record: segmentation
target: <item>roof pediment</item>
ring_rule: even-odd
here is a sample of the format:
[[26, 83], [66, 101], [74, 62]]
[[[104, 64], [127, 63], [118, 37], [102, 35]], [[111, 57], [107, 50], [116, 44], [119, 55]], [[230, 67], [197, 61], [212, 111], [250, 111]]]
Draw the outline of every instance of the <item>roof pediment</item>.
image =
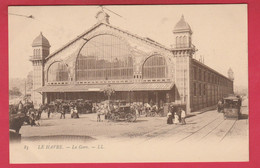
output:
[[172, 51], [170, 49], [159, 43], [153, 40], [149, 40], [149, 38], [144, 38], [137, 35], [129, 32], [130, 31], [123, 30], [117, 27], [110, 25], [112, 24], [107, 24], [103, 22], [98, 22], [98, 23], [94, 25], [86, 31], [81, 34], [63, 46], [59, 49], [50, 54], [46, 59], [48, 59], [52, 57], [61, 51], [65, 49], [73, 43], [77, 41], [78, 40], [85, 38], [83, 37], [85, 36], [93, 31], [97, 31], [102, 25], [105, 26], [107, 27], [105, 28], [112, 30], [112, 29], [122, 33], [124, 33], [132, 37], [138, 39], [136, 40], [140, 40], [145, 43], [146, 43], [155, 47], [158, 47], [168, 51]]

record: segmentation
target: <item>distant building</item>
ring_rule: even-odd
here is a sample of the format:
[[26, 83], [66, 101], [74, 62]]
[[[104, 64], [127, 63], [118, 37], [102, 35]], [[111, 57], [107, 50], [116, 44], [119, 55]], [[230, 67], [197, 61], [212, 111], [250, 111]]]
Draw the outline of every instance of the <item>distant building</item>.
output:
[[52, 101], [59, 98], [71, 100], [76, 99], [91, 99], [94, 101], [99, 101], [107, 99], [102, 91], [110, 85], [115, 91], [111, 98], [114, 99], [123, 99], [132, 102], [155, 103], [160, 106], [166, 103], [173, 102], [177, 104], [185, 104], [188, 112], [215, 105], [219, 99], [233, 92], [233, 78], [230, 79], [219, 73], [193, 58], [195, 47], [192, 43], [192, 31], [190, 26], [185, 20], [183, 15], [173, 30], [172, 41], [174, 48], [169, 48], [155, 41], [148, 38], [144, 38], [114, 26], [109, 23], [109, 15], [103, 11], [99, 11], [96, 16], [98, 22], [89, 29], [56, 51], [50, 54], [50, 45], [48, 40], [44, 37], [42, 33], [33, 41], [33, 55], [30, 60], [33, 62], [33, 90], [32, 94], [33, 100], [36, 105], [42, 103]]

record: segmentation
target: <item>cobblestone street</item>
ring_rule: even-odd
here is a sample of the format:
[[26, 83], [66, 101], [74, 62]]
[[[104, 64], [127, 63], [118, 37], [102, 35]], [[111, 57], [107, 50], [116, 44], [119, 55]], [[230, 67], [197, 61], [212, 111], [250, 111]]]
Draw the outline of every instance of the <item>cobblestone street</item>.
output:
[[[100, 162], [95, 155], [104, 155], [103, 162], [116, 162], [120, 161], [127, 162], [146, 161], [151, 162], [166, 161], [170, 162], [179, 161], [227, 161], [248, 160], [248, 145], [249, 141], [248, 120], [248, 107], [242, 106], [242, 119], [238, 120], [224, 120], [223, 114], [214, 110], [193, 113], [186, 119], [187, 125], [166, 125], [166, 117], [139, 117], [136, 122], [132, 123], [123, 121], [115, 122], [96, 122], [96, 114], [82, 114], [79, 119], [71, 119], [68, 114], [65, 119], [59, 119], [59, 114], [52, 115], [51, 119], [47, 119], [45, 113], [39, 127], [23, 126], [21, 130], [22, 137], [22, 141], [20, 145], [15, 144], [10, 146], [10, 153], [16, 157], [22, 153], [27, 154], [28, 162], [38, 161], [37, 155], [46, 156], [46, 162], [60, 162], [61, 157], [66, 162], [67, 154], [73, 152], [72, 154], [88, 156], [84, 158], [78, 157], [72, 160], [67, 160], [69, 162]], [[64, 149], [64, 156], [57, 153], [60, 149]], [[173, 157], [166, 154], [168, 153], [179, 153]], [[24, 151], [24, 146], [29, 146], [29, 152]], [[160, 155], [167, 156], [158, 159]], [[125, 151], [129, 155], [122, 155]], [[39, 149], [40, 145], [45, 150]], [[48, 152], [51, 147], [53, 152]], [[140, 157], [136, 158], [137, 152]], [[14, 161], [19, 162], [19, 159]]]
[[28, 125], [23, 126], [21, 130], [22, 137], [22, 141], [41, 140], [47, 139], [62, 140], [79, 140], [83, 141], [104, 139], [108, 138], [112, 139], [137, 138], [146, 140], [155, 139], [171, 139], [172, 142], [186, 142], [190, 141], [197, 142], [201, 141], [210, 142], [220, 142], [235, 138], [248, 138], [248, 118], [247, 120], [248, 111], [246, 107], [242, 107], [242, 119], [238, 120], [224, 120], [223, 114], [213, 110], [202, 113], [191, 114], [186, 120], [187, 124], [183, 125], [179, 124], [175, 125], [166, 125], [166, 117], [148, 117], [140, 116], [135, 123], [122, 121], [114, 122], [110, 121], [96, 122], [96, 114], [82, 114], [79, 119], [71, 119], [68, 113], [66, 119], [59, 119], [59, 114], [55, 114], [48, 120], [45, 113], [43, 113], [43, 118], [41, 121], [41, 126], [37, 127], [32, 127]]

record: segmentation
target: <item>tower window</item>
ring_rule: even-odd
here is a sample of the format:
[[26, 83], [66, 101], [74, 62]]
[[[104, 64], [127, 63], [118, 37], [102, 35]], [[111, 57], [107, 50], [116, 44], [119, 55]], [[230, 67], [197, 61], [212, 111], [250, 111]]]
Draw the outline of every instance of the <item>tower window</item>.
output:
[[182, 43], [183, 47], [187, 47], [187, 37], [185, 35], [183, 38], [183, 45]]
[[179, 37], [177, 35], [176, 40], [176, 48], [179, 48]]

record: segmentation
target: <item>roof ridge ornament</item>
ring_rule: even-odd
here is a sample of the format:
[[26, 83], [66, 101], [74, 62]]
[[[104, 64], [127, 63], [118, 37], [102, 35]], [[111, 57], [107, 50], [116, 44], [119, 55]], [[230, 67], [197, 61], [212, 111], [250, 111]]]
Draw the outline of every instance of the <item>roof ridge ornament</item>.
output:
[[97, 12], [96, 17], [97, 21], [101, 23], [104, 23], [109, 24], [109, 17], [110, 17], [103, 9], [103, 7], [101, 7], [101, 10]]

